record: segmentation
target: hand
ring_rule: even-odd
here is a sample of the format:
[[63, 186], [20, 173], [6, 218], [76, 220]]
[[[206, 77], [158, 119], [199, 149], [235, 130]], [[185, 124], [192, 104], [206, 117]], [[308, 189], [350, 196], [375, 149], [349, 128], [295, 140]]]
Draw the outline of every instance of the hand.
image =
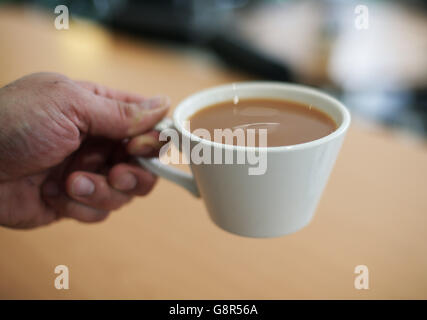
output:
[[162, 119], [168, 110], [168, 99], [160, 97], [150, 99], [109, 89], [93, 83], [73, 81], [62, 75], [51, 73], [39, 73], [24, 77], [0, 89], [0, 225], [15, 228], [30, 228], [48, 224], [63, 217], [68, 217], [87, 222], [93, 222], [105, 219], [110, 211], [118, 208], [129, 201], [133, 196], [148, 194], [155, 182], [155, 176], [132, 163], [130, 155], [154, 155], [159, 148], [158, 135], [152, 129], [156, 123]]

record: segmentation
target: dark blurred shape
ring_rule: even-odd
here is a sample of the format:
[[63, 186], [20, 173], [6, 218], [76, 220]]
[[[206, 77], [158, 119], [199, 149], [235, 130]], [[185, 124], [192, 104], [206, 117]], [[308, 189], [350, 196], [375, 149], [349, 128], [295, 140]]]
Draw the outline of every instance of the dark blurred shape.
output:
[[123, 1], [117, 0], [75, 0], [69, 1], [60, 0], [56, 1], [41, 0], [33, 2], [52, 8], [59, 4], [67, 5], [71, 13], [95, 19], [115, 30], [129, 33], [147, 38], [168, 40], [193, 45], [211, 50], [230, 67], [240, 70], [259, 78], [272, 80], [293, 82], [295, 78], [285, 61], [280, 61], [255, 48], [234, 32], [233, 21], [233, 10], [249, 6], [252, 1], [244, 0], [149, 0], [142, 1], [132, 0]]
[[243, 0], [180, 1], [166, 0], [157, 1], [151, 0], [149, 1], [128, 1], [126, 6], [122, 8], [120, 12], [112, 14], [108, 20], [108, 25], [119, 30], [131, 31], [136, 34], [184, 42], [207, 48], [214, 52], [226, 63], [231, 67], [239, 69], [255, 76], [271, 80], [284, 81], [293, 81], [294, 77], [286, 63], [278, 60], [255, 48], [241, 38], [235, 31], [233, 24], [233, 9], [249, 6], [249, 1]]

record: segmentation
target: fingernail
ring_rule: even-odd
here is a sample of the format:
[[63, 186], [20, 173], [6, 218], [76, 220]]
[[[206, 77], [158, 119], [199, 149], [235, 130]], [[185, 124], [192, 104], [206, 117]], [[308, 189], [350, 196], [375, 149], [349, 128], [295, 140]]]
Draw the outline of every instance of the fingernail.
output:
[[157, 96], [155, 96], [147, 99], [141, 102], [139, 105], [145, 109], [152, 110], [159, 109], [163, 109], [169, 107], [170, 103], [170, 101], [169, 97], [161, 95]]
[[151, 146], [147, 145], [144, 145], [140, 147], [138, 151], [136, 151], [137, 155], [141, 155], [142, 156], [147, 155], [153, 153], [155, 149]]
[[95, 189], [95, 186], [93, 182], [88, 178], [84, 176], [78, 176], [73, 182], [72, 184], [71, 191], [74, 195], [79, 196], [88, 196], [94, 193]]
[[129, 173], [124, 173], [117, 178], [114, 184], [114, 187], [119, 190], [126, 191], [131, 190], [135, 188], [137, 184], [137, 180], [135, 176], [133, 174]]
[[54, 197], [59, 195], [59, 188], [58, 184], [54, 181], [49, 181], [45, 183], [42, 189], [42, 192], [44, 196], [50, 197]]
[[165, 96], [158, 96], [143, 101], [137, 105], [140, 107], [136, 113], [134, 118], [135, 120], [136, 125], [137, 124], [146, 116], [150, 114], [160, 113], [165, 111], [165, 110], [169, 108], [170, 102], [169, 98]]
[[143, 155], [148, 154], [152, 152], [156, 149], [159, 149], [162, 145], [160, 141], [159, 141], [154, 137], [150, 135], [141, 135], [135, 138], [129, 146], [129, 153], [135, 155]]
[[141, 124], [145, 118], [150, 119], [151, 117], [155, 117], [160, 115], [166, 113], [167, 109], [169, 108], [170, 102], [169, 98], [165, 96], [158, 96], [145, 100], [138, 104], [135, 112], [133, 116], [133, 120], [131, 126], [128, 131], [128, 135], [134, 135], [141, 131]]

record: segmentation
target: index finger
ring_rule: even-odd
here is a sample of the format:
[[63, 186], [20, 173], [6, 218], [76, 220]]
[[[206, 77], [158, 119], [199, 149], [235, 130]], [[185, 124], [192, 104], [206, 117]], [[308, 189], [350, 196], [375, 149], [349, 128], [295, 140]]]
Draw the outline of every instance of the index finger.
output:
[[90, 91], [95, 94], [103, 97], [120, 101], [132, 103], [139, 103], [146, 99], [142, 96], [134, 93], [130, 93], [107, 87], [97, 83], [93, 83], [88, 81], [75, 81], [77, 84], [85, 89]]

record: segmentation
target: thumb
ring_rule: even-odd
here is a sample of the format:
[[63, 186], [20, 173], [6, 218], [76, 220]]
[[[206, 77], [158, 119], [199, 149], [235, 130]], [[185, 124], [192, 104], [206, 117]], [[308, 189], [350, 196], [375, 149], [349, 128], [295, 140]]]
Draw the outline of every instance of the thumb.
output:
[[112, 139], [121, 139], [143, 133], [153, 128], [166, 114], [168, 110], [170, 102], [168, 97], [162, 96], [158, 96], [141, 101], [143, 102], [132, 103], [111, 99], [95, 95], [91, 95], [88, 101], [85, 101], [83, 107], [83, 131], [94, 136], [101, 136]]

